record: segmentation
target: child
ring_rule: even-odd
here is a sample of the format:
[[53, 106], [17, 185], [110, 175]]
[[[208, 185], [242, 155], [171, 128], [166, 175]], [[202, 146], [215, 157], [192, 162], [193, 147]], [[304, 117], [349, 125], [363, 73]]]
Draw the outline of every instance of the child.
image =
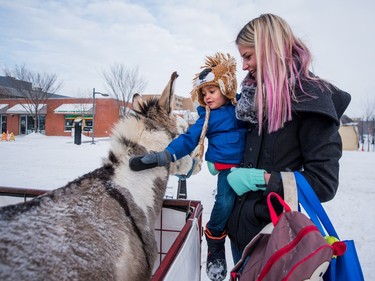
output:
[[[235, 193], [228, 183], [227, 177], [232, 167], [238, 167], [243, 160], [246, 129], [245, 123], [236, 119], [235, 112], [237, 82], [236, 77], [236, 60], [228, 54], [216, 53], [215, 56], [207, 56], [203, 71], [196, 75], [193, 81], [194, 86], [191, 95], [193, 101], [197, 100], [200, 105], [197, 109], [200, 118], [190, 127], [186, 133], [173, 140], [164, 151], [130, 158], [130, 168], [136, 171], [166, 165], [171, 161], [175, 161], [191, 153], [199, 143], [202, 130], [206, 130], [206, 136], [208, 140], [208, 146], [205, 156], [211, 174], [218, 175], [217, 188], [217, 193], [211, 215], [204, 232], [207, 240], [208, 250], [206, 269], [208, 277], [212, 280], [223, 280], [227, 272], [224, 243], [227, 235], [226, 225], [234, 203]], [[206, 114], [208, 118], [208, 124], [205, 124]]]

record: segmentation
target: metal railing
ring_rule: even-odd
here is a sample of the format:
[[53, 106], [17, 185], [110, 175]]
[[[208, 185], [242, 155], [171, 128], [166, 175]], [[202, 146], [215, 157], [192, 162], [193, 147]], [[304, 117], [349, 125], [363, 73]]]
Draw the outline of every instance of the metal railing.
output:
[[31, 198], [36, 197], [45, 193], [49, 191], [47, 190], [33, 189], [29, 188], [11, 187], [6, 187], [0, 186], [0, 196], [23, 197], [25, 202], [28, 199], [26, 198]]

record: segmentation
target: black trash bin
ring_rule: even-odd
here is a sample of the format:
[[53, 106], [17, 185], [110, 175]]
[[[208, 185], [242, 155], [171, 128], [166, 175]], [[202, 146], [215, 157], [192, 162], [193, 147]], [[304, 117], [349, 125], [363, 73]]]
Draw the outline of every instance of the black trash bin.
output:
[[82, 122], [75, 122], [74, 125], [74, 144], [80, 145], [81, 143], [82, 124]]

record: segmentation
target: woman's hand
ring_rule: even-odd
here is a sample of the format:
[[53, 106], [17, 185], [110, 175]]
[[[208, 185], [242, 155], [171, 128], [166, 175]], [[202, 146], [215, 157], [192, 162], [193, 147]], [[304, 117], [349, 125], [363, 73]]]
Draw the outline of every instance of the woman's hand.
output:
[[240, 196], [247, 192], [251, 191], [266, 190], [266, 184], [265, 177], [266, 171], [261, 169], [247, 168], [232, 168], [230, 173], [227, 177], [228, 182], [233, 189], [236, 193], [236, 194]]

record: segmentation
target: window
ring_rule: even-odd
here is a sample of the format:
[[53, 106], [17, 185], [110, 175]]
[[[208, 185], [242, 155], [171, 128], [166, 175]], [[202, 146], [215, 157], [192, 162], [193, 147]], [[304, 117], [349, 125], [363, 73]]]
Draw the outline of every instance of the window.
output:
[[83, 131], [87, 132], [92, 131], [92, 116], [88, 116], [72, 115], [65, 115], [64, 126], [64, 131], [72, 131], [74, 127], [74, 120], [76, 120], [78, 118], [82, 118], [84, 119], [83, 126]]
[[74, 125], [74, 119], [76, 118], [65, 118], [65, 122], [64, 131], [71, 131]]
[[[35, 132], [35, 124], [34, 119], [32, 115], [20, 115], [20, 134], [30, 134], [34, 132]], [[44, 115], [38, 115], [37, 117], [38, 127], [38, 131], [37, 133], [45, 134], [45, 122], [46, 116]]]
[[39, 131], [41, 134], [45, 134], [45, 123], [46, 115], [38, 115], [38, 127]]
[[1, 125], [1, 133], [7, 132], [7, 116], [5, 115], [0, 115]]
[[83, 127], [83, 131], [92, 131], [92, 116], [91, 119], [86, 119], [85, 117], [85, 122], [86, 124], [84, 128]]

